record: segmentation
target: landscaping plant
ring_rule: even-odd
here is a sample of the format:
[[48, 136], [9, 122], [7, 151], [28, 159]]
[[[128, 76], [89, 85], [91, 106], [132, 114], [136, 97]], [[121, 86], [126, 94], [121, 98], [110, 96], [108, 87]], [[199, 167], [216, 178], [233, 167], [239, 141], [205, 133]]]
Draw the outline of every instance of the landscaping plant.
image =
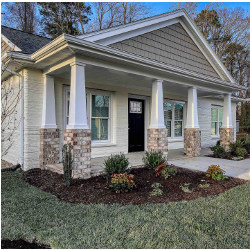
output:
[[176, 175], [176, 169], [174, 165], [173, 164], [169, 164], [164, 162], [155, 169], [156, 175], [157, 176], [161, 176], [165, 178], [166, 180], [169, 177]]
[[133, 179], [134, 179], [134, 175], [125, 173], [122, 173], [118, 174], [113, 174], [111, 177], [111, 184], [108, 186], [112, 189], [117, 193], [126, 192], [127, 192], [131, 190], [135, 187], [135, 183]]
[[240, 140], [235, 141], [237, 142], [231, 143], [230, 144], [230, 151], [232, 156], [239, 156], [241, 155], [237, 155], [237, 148], [243, 148], [244, 144], [244, 141]]
[[211, 165], [206, 172], [206, 176], [209, 177], [214, 180], [222, 180], [228, 177], [225, 176], [225, 171], [222, 169], [221, 169], [219, 165]]
[[210, 147], [210, 148], [213, 153], [213, 157], [218, 158], [225, 158], [227, 155], [227, 153], [223, 147], [219, 145], [215, 145], [217, 146]]
[[114, 174], [118, 174], [127, 172], [129, 164], [129, 162], [128, 160], [122, 152], [121, 154], [111, 155], [107, 160], [106, 159], [104, 163], [105, 169], [105, 171], [108, 177], [109, 177]]
[[72, 145], [69, 143], [64, 145], [62, 150], [63, 164], [63, 176], [65, 185], [68, 187], [71, 185], [72, 177], [72, 166], [73, 162], [72, 151]]
[[235, 154], [236, 152], [237, 157], [245, 157], [247, 154], [247, 150], [244, 148], [243, 147], [241, 148], [237, 147], [239, 148], [236, 148]]
[[161, 188], [162, 188], [162, 185], [161, 184], [156, 182], [157, 183], [153, 183], [151, 186], [153, 189], [151, 193], [150, 192], [150, 196], [158, 196], [163, 194], [163, 192]]
[[150, 169], [155, 169], [162, 164], [166, 162], [166, 159], [161, 151], [149, 151], [151, 152], [146, 152], [144, 158], [143, 156], [143, 160], [145, 167], [146, 167]]
[[188, 193], [192, 193], [193, 192], [189, 187], [190, 183], [185, 183], [179, 187], [181, 188], [183, 192]]
[[199, 184], [199, 188], [205, 189], [209, 187], [211, 185], [208, 183], [206, 184]]

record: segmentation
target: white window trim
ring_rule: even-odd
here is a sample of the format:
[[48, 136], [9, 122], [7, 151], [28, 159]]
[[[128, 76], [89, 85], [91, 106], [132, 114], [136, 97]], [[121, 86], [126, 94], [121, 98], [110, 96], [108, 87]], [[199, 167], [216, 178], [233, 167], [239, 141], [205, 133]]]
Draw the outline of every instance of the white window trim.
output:
[[[168, 137], [169, 141], [169, 142], [182, 141], [183, 141], [184, 137], [184, 128], [185, 120], [184, 122], [185, 112], [185, 102], [182, 101], [172, 100], [165, 98], [164, 97], [164, 102], [167, 102], [172, 104], [172, 112], [171, 129], [171, 137]], [[183, 116], [182, 120], [175, 120], [174, 105], [176, 104], [183, 104]], [[174, 126], [175, 122], [176, 121], [182, 121], [182, 136], [175, 136]], [[165, 123], [165, 118], [164, 121]], [[164, 111], [165, 113], [165, 110]]]
[[[110, 146], [115, 145], [113, 142], [113, 93], [108, 91], [103, 90], [89, 89], [86, 88], [87, 106], [87, 119], [90, 130], [91, 128], [91, 123], [92, 115], [91, 117], [92, 111], [92, 95], [102, 95], [109, 96], [109, 109], [108, 128], [108, 140], [92, 140], [91, 143], [93, 147], [104, 146]], [[63, 119], [64, 129], [66, 128], [67, 124], [67, 92], [70, 91], [70, 86], [64, 86], [64, 115]]]
[[[219, 122], [220, 124], [219, 117], [219, 110], [222, 109], [223, 111], [223, 106], [211, 105], [211, 110], [210, 108], [211, 116], [210, 127], [211, 137], [214, 138], [220, 138], [220, 131]], [[217, 109], [217, 121], [215, 121], [217, 124], [216, 130], [217, 132], [214, 136], [212, 133], [212, 127], [211, 123], [213, 122], [212, 119], [212, 108]]]

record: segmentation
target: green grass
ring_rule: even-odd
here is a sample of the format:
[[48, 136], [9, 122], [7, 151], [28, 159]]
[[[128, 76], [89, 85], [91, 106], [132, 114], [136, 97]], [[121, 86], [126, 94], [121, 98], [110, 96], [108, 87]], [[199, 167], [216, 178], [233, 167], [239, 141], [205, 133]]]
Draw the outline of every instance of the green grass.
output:
[[249, 183], [232, 189], [216, 197], [202, 198], [193, 201], [164, 204], [147, 204], [135, 206], [131, 205], [124, 206], [118, 205], [92, 205], [72, 204], [60, 201], [54, 196], [29, 185], [23, 181], [21, 170], [13, 173], [2, 173], [2, 239], [17, 239], [22, 238], [28, 241], [36, 240], [41, 243], [48, 243], [54, 248], [249, 248], [249, 243], [247, 233], [249, 229], [248, 225]]

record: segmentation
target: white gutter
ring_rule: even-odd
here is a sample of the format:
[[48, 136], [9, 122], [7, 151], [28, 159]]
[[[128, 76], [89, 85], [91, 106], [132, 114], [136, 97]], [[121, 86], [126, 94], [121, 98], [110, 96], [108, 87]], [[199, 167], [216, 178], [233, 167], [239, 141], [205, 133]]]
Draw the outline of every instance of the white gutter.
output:
[[20, 95], [21, 93], [20, 100], [20, 120], [20, 164], [22, 169], [23, 169], [24, 159], [24, 77], [20, 74], [16, 72], [12, 71], [8, 69], [5, 69], [5, 70], [14, 75], [18, 76], [20, 80], [20, 86], [21, 90]]

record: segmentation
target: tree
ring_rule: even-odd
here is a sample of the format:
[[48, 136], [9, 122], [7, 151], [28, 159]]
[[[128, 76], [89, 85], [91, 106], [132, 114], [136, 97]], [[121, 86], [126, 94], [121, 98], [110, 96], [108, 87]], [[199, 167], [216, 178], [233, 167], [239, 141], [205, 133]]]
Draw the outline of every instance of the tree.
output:
[[147, 16], [149, 12], [148, 9], [144, 3], [126, 2], [97, 2], [93, 3], [93, 10], [96, 14], [96, 18], [94, 19], [92, 23], [89, 27], [89, 30], [100, 30], [113, 27], [118, 25], [130, 23], [139, 19], [143, 18]]
[[43, 2], [39, 4], [40, 10], [39, 10], [42, 17], [41, 21], [44, 26], [44, 31], [45, 29], [46, 34], [54, 38], [64, 33], [72, 35], [79, 35], [85, 33], [85, 25], [89, 22], [89, 17], [87, 16], [91, 14], [91, 10], [90, 6], [86, 6], [84, 2]]
[[[13, 82], [13, 77], [7, 80], [3, 81], [1, 81], [1, 140], [2, 148], [1, 155], [2, 157], [7, 154], [9, 150], [12, 146], [14, 142], [15, 134], [20, 124], [21, 118], [20, 120], [20, 115], [18, 113], [18, 107], [20, 102], [21, 94], [21, 89], [20, 82], [18, 85]], [[2, 74], [4, 73], [5, 69], [2, 69]]]
[[173, 2], [171, 5], [170, 10], [183, 9], [185, 9], [189, 15], [193, 18], [197, 15], [198, 11], [198, 8], [200, 4], [199, 2]]
[[32, 2], [14, 2], [10, 3], [2, 3], [2, 11], [1, 15], [2, 15], [3, 24], [4, 24], [11, 27], [19, 29], [26, 32], [33, 33], [38, 30], [38, 18], [36, 8], [36, 3]]

